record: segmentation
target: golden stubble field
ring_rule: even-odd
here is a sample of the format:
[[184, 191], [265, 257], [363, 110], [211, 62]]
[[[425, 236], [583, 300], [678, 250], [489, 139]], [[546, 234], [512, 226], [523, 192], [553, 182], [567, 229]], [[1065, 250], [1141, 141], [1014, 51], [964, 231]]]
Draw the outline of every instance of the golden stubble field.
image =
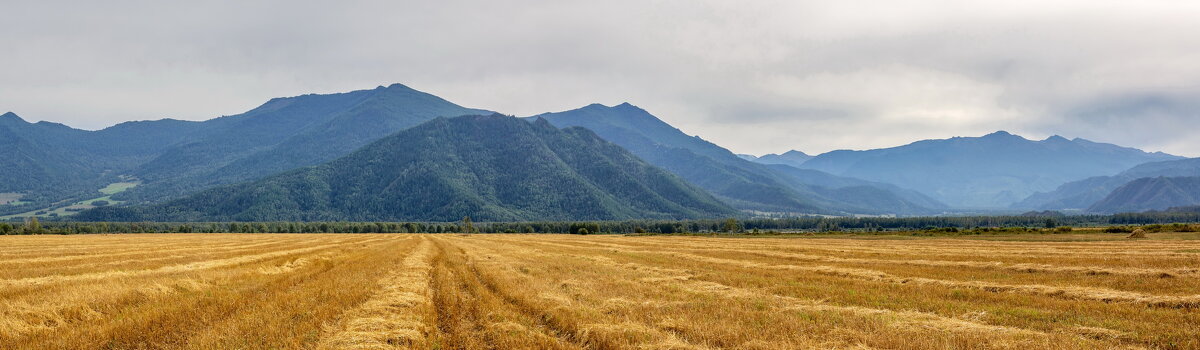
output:
[[1181, 234], [1154, 234], [1150, 239], [1091, 241], [1099, 236], [1058, 236], [1081, 240], [1009, 241], [953, 239], [752, 238], [521, 235], [381, 235], [177, 234], [159, 235], [0, 236], [0, 349], [147, 349], [170, 348], [225, 349], [389, 349], [584, 349], [992, 348], [1047, 349], [1070, 348], [1200, 348], [1200, 240]]

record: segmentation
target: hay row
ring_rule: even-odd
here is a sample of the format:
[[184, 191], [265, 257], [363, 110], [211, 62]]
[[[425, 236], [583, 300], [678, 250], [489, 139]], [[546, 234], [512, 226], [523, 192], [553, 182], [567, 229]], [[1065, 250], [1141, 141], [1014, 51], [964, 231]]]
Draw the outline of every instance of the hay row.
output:
[[403, 348], [425, 348], [428, 343], [427, 336], [433, 330], [425, 316], [431, 312], [431, 291], [429, 280], [431, 261], [434, 251], [432, 243], [427, 239], [423, 239], [414, 252], [405, 259], [399, 269], [392, 275], [380, 280], [380, 291], [365, 303], [349, 313], [349, 317], [341, 326], [323, 339], [319, 347], [323, 349], [380, 349]]
[[[497, 264], [513, 264], [500, 256], [515, 256], [517, 252], [535, 256], [527, 259], [531, 262], [583, 259], [595, 265], [625, 270], [644, 275], [630, 282], [656, 285], [667, 288], [717, 296], [751, 304], [764, 301], [775, 303], [779, 309], [817, 313], [830, 312], [882, 321], [899, 332], [911, 332], [932, 331], [956, 333], [964, 337], [1002, 338], [1009, 342], [1013, 337], [1024, 339], [1022, 344], [1052, 344], [1051, 338], [1069, 343], [1086, 341], [1072, 335], [1064, 338], [1059, 335], [1025, 329], [985, 324], [923, 312], [872, 308], [856, 306], [842, 306], [730, 286], [714, 282], [696, 280], [685, 270], [664, 268], [636, 263], [622, 263], [605, 256], [549, 252], [535, 248], [506, 246], [503, 250], [497, 249], [487, 260]], [[578, 302], [563, 307], [580, 308]], [[583, 283], [572, 279], [572, 283]]]
[[953, 288], [965, 288], [976, 289], [992, 292], [1011, 292], [1071, 299], [1107, 302], [1118, 302], [1139, 303], [1155, 307], [1184, 308], [1200, 308], [1200, 295], [1172, 296], [1152, 295], [1140, 293], [1093, 287], [1030, 285], [1013, 285], [973, 281], [956, 281], [917, 277], [901, 277], [874, 270], [825, 266], [779, 265], [710, 257], [692, 254], [673, 252], [646, 252], [711, 263], [724, 264], [749, 268], [806, 271], [825, 275], [896, 284], [914, 284], [935, 285]]
[[0, 287], [31, 286], [63, 282], [71, 282], [108, 279], [184, 272], [233, 266], [262, 260], [335, 248], [348, 243], [346, 242], [335, 243], [252, 255], [166, 266], [153, 269], [137, 270], [120, 270], [70, 275], [56, 275], [16, 279], [0, 280]]

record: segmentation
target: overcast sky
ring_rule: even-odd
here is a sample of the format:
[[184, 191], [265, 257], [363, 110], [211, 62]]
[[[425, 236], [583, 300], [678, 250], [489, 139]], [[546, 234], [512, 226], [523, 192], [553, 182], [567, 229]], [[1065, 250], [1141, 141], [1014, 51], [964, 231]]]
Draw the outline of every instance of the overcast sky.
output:
[[348, 91], [399, 82], [463, 105], [523, 116], [577, 108], [594, 102], [609, 105], [630, 101], [681, 129], [741, 153], [775, 153], [793, 149], [809, 152], [894, 146], [921, 139], [980, 135], [1003, 129], [1037, 140], [1055, 134], [1200, 157], [1200, 2], [1180, 0], [1110, 1], [549, 1], [341, 1], [324, 3], [292, 1], [0, 1], [0, 111], [10, 110], [30, 121], [49, 120], [92, 130], [128, 120], [171, 118], [199, 120], [244, 112], [273, 97]]

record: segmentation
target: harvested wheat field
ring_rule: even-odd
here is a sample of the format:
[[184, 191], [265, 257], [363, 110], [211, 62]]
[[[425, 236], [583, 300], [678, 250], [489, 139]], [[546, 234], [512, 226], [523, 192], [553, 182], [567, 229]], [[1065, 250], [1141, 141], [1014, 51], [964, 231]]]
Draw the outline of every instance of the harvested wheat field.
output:
[[920, 239], [650, 237], [533, 235], [382, 235], [178, 234], [158, 235], [0, 236], [0, 348], [9, 349], [359, 349], [594, 349], [985, 348], [1052, 349], [1103, 348], [1200, 348], [1200, 242], [1182, 234], [1151, 234], [1143, 240], [1093, 240], [1099, 236], [1073, 236], [1067, 241], [1038, 236], [1013, 240]]

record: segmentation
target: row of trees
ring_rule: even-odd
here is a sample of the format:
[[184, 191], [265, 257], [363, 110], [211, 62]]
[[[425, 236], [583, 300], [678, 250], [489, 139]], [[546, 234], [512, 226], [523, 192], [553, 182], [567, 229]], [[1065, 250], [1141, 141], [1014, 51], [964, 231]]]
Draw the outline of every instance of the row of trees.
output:
[[1200, 223], [1200, 213], [1152, 212], [1132, 214], [1042, 217], [1032, 216], [925, 217], [893, 218], [808, 217], [740, 220], [734, 218], [678, 221], [668, 220], [644, 220], [573, 222], [567, 221], [474, 223], [468, 216], [459, 222], [210, 222], [188, 223], [153, 222], [72, 222], [62, 221], [39, 223], [35, 218], [24, 222], [0, 223], [0, 234], [31, 234], [146, 233], [560, 233], [583, 234], [640, 233], [654, 234], [736, 232], [826, 232], [841, 231], [870, 232], [904, 230], [939, 230], [943, 229], [970, 230], [1012, 228], [1044, 229], [1064, 226], [1087, 227], [1119, 225], [1141, 225], [1183, 223]]
[[26, 219], [25, 223], [15, 225], [8, 223], [0, 222], [0, 235], [23, 234], [37, 234], [48, 233], [43, 227], [38, 220], [37, 217], [33, 217]]

